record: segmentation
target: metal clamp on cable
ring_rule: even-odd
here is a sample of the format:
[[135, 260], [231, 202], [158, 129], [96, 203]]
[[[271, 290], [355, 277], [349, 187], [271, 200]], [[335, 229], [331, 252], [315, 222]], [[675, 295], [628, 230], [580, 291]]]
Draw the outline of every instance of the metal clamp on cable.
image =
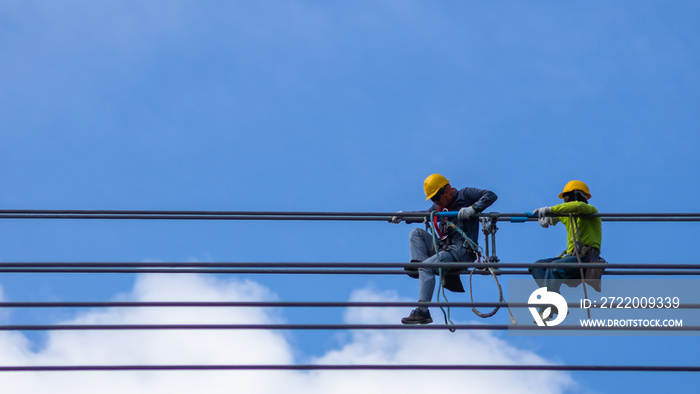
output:
[[[489, 263], [496, 264], [500, 261], [496, 255], [496, 240], [495, 236], [498, 229], [497, 222], [500, 216], [499, 212], [492, 212], [486, 217], [479, 217], [482, 225], [482, 230], [485, 236], [485, 249], [484, 262]], [[492, 268], [496, 275], [500, 275], [500, 269], [496, 268]], [[491, 251], [489, 248], [489, 242], [491, 245]], [[491, 239], [489, 240], [489, 235]]]

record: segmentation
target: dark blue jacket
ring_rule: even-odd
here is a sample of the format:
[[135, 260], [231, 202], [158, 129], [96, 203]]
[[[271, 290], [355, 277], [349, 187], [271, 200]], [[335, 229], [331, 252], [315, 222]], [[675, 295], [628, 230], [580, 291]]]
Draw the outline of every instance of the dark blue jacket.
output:
[[[441, 207], [434, 203], [428, 212], [447, 211], [458, 211], [462, 208], [472, 206], [478, 213], [482, 212], [496, 201], [498, 197], [495, 193], [489, 190], [481, 189], [470, 187], [455, 191], [453, 206], [447, 207]], [[447, 246], [443, 249], [449, 250], [455, 247], [461, 247], [465, 241], [460, 233], [446, 224], [448, 220], [464, 231], [464, 232], [473, 242], [478, 243], [479, 231], [479, 218], [475, 216], [466, 221], [459, 220], [455, 217], [449, 218], [441, 218], [439, 228], [443, 235], [447, 237], [450, 241], [451, 246]]]

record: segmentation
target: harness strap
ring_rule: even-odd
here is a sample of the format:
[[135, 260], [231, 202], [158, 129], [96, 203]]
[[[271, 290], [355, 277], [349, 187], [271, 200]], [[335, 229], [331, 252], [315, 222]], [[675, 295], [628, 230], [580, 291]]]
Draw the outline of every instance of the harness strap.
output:
[[435, 231], [437, 232], [437, 235], [441, 240], [442, 236], [442, 232], [440, 230], [438, 222], [438, 217], [436, 216], [434, 216], [434, 212], [431, 212], [431, 222]]
[[[586, 286], [585, 277], [582, 264], [581, 257], [585, 248], [590, 248], [590, 246], [583, 246], [580, 240], [580, 236], [578, 230], [578, 226], [576, 223], [576, 218], [574, 218], [572, 214], [569, 214], [569, 217], [572, 224], [572, 228], [575, 236], [574, 249], [579, 265], [581, 280], [582, 285], [584, 293], [584, 298], [588, 299], [587, 291]], [[590, 312], [590, 308], [586, 308], [587, 314], [587, 318], [591, 320]]]
[[[438, 244], [438, 236], [436, 233], [436, 229], [439, 233], [439, 230], [437, 224], [437, 218], [434, 211], [430, 213], [430, 223], [434, 225], [430, 226], [433, 241], [433, 245], [436, 252], [436, 257], [438, 264], [440, 261], [439, 251]], [[446, 298], [444, 291], [444, 280], [443, 269], [440, 267], [438, 270], [440, 279], [438, 285], [437, 297], [437, 301], [440, 302], [440, 293], [442, 292], [443, 296], [448, 303], [447, 296]], [[442, 312], [445, 320], [445, 324], [447, 325], [450, 332], [455, 332], [454, 324], [450, 318], [450, 310], [448, 305], [447, 308], [447, 313], [442, 306], [439, 306]]]

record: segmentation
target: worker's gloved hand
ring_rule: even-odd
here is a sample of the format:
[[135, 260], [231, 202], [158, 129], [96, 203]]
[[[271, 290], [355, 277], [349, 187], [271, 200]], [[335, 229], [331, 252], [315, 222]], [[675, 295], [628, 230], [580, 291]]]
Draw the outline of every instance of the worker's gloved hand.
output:
[[[402, 217], [398, 216], [392, 216], [389, 221], [389, 222], [397, 224], [401, 222], [403, 219]], [[404, 211], [398, 211], [398, 213], [402, 213]]]
[[459, 220], [467, 220], [471, 218], [472, 216], [476, 215], [476, 211], [473, 207], [469, 206], [470, 207], [464, 207], [460, 209], [457, 216]]
[[551, 216], [546, 216], [547, 213], [551, 213], [552, 211], [551, 207], [543, 207], [535, 210], [533, 212], [534, 215], [537, 215], [538, 219], [539, 222], [542, 227], [547, 228], [554, 223]]

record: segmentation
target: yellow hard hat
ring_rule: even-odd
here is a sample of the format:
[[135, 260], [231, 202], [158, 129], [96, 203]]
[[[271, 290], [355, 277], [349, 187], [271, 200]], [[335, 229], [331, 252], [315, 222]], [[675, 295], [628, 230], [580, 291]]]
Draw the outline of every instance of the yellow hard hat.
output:
[[426, 197], [426, 201], [433, 197], [441, 188], [450, 183], [445, 177], [439, 174], [432, 174], [425, 179], [424, 184], [424, 189]]
[[587, 199], [589, 199], [592, 197], [589, 190], [588, 186], [584, 182], [576, 180], [573, 180], [568, 182], [565, 186], [563, 190], [558, 196], [558, 197], [563, 199], [564, 194], [575, 190], [579, 190], [585, 194]]

